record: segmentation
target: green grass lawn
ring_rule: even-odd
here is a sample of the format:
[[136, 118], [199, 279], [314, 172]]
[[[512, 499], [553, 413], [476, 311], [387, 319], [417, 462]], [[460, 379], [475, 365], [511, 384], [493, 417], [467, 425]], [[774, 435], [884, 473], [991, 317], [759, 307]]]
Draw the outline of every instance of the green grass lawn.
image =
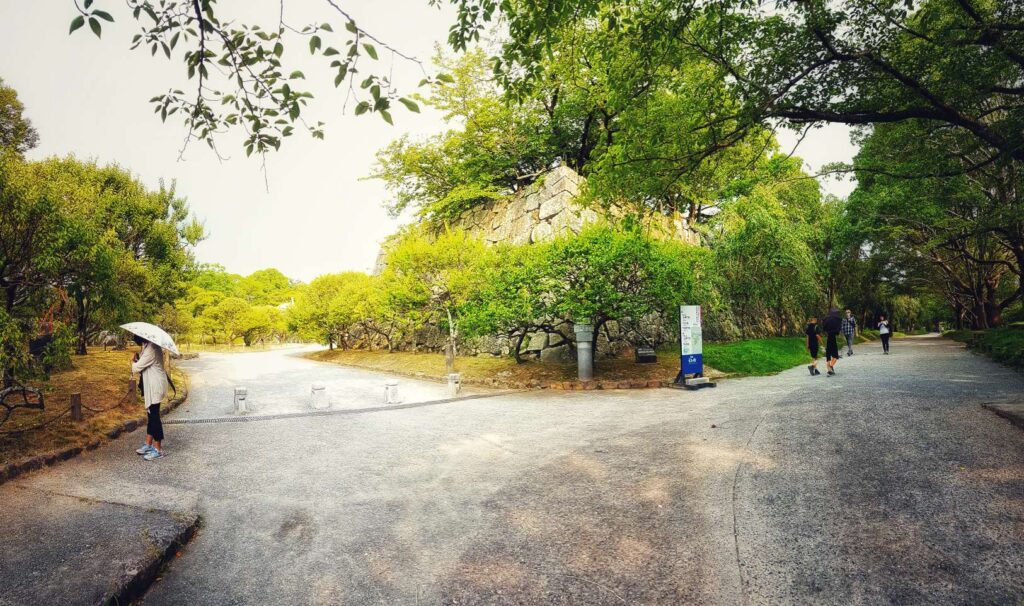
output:
[[803, 364], [809, 363], [809, 355], [806, 350], [803, 337], [775, 337], [771, 338], [722, 343], [707, 343], [703, 345], [704, 363], [723, 372], [740, 375], [770, 375]]
[[951, 331], [945, 332], [944, 336], [964, 343], [971, 349], [987, 355], [1000, 362], [1018, 368], [1024, 368], [1024, 326], [1014, 325], [1009, 327], [977, 331], [965, 330]]

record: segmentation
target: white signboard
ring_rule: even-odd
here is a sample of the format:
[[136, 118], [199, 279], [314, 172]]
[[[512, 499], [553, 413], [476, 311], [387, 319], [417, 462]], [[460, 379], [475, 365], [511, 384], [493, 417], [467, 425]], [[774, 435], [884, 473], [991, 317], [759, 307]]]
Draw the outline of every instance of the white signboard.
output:
[[683, 374], [702, 374], [702, 328], [701, 305], [680, 305], [680, 312], [681, 364]]

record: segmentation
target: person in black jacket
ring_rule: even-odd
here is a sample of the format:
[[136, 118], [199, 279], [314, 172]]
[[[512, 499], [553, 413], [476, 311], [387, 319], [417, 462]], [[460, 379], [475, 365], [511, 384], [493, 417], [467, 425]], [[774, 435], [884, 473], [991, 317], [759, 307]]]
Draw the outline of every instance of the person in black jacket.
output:
[[834, 368], [839, 356], [838, 336], [842, 328], [842, 321], [838, 309], [832, 308], [823, 322], [822, 327], [826, 334], [826, 346], [825, 351], [827, 370], [828, 377], [836, 374]]

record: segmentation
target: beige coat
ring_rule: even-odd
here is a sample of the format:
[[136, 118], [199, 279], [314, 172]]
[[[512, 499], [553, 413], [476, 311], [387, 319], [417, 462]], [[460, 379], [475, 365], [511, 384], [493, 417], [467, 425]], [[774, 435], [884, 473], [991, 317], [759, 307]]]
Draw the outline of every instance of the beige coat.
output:
[[132, 374], [141, 374], [144, 394], [144, 404], [147, 408], [154, 404], [160, 404], [163, 400], [167, 393], [167, 378], [163, 363], [163, 357], [161, 348], [151, 343], [146, 343], [143, 347], [138, 360], [132, 363]]

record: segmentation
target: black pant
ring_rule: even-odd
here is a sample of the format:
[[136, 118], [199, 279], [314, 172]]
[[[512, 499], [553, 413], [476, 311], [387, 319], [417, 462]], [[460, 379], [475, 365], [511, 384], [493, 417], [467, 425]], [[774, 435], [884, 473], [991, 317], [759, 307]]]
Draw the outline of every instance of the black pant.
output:
[[164, 438], [164, 434], [160, 417], [160, 404], [155, 404], [147, 407], [147, 434], [153, 437], [154, 441], [162, 441]]
[[889, 350], [889, 344], [890, 334], [881, 334], [880, 336], [883, 346], [883, 350], [888, 353]]
[[831, 333], [827, 335], [825, 352], [826, 360], [839, 359], [837, 334]]

